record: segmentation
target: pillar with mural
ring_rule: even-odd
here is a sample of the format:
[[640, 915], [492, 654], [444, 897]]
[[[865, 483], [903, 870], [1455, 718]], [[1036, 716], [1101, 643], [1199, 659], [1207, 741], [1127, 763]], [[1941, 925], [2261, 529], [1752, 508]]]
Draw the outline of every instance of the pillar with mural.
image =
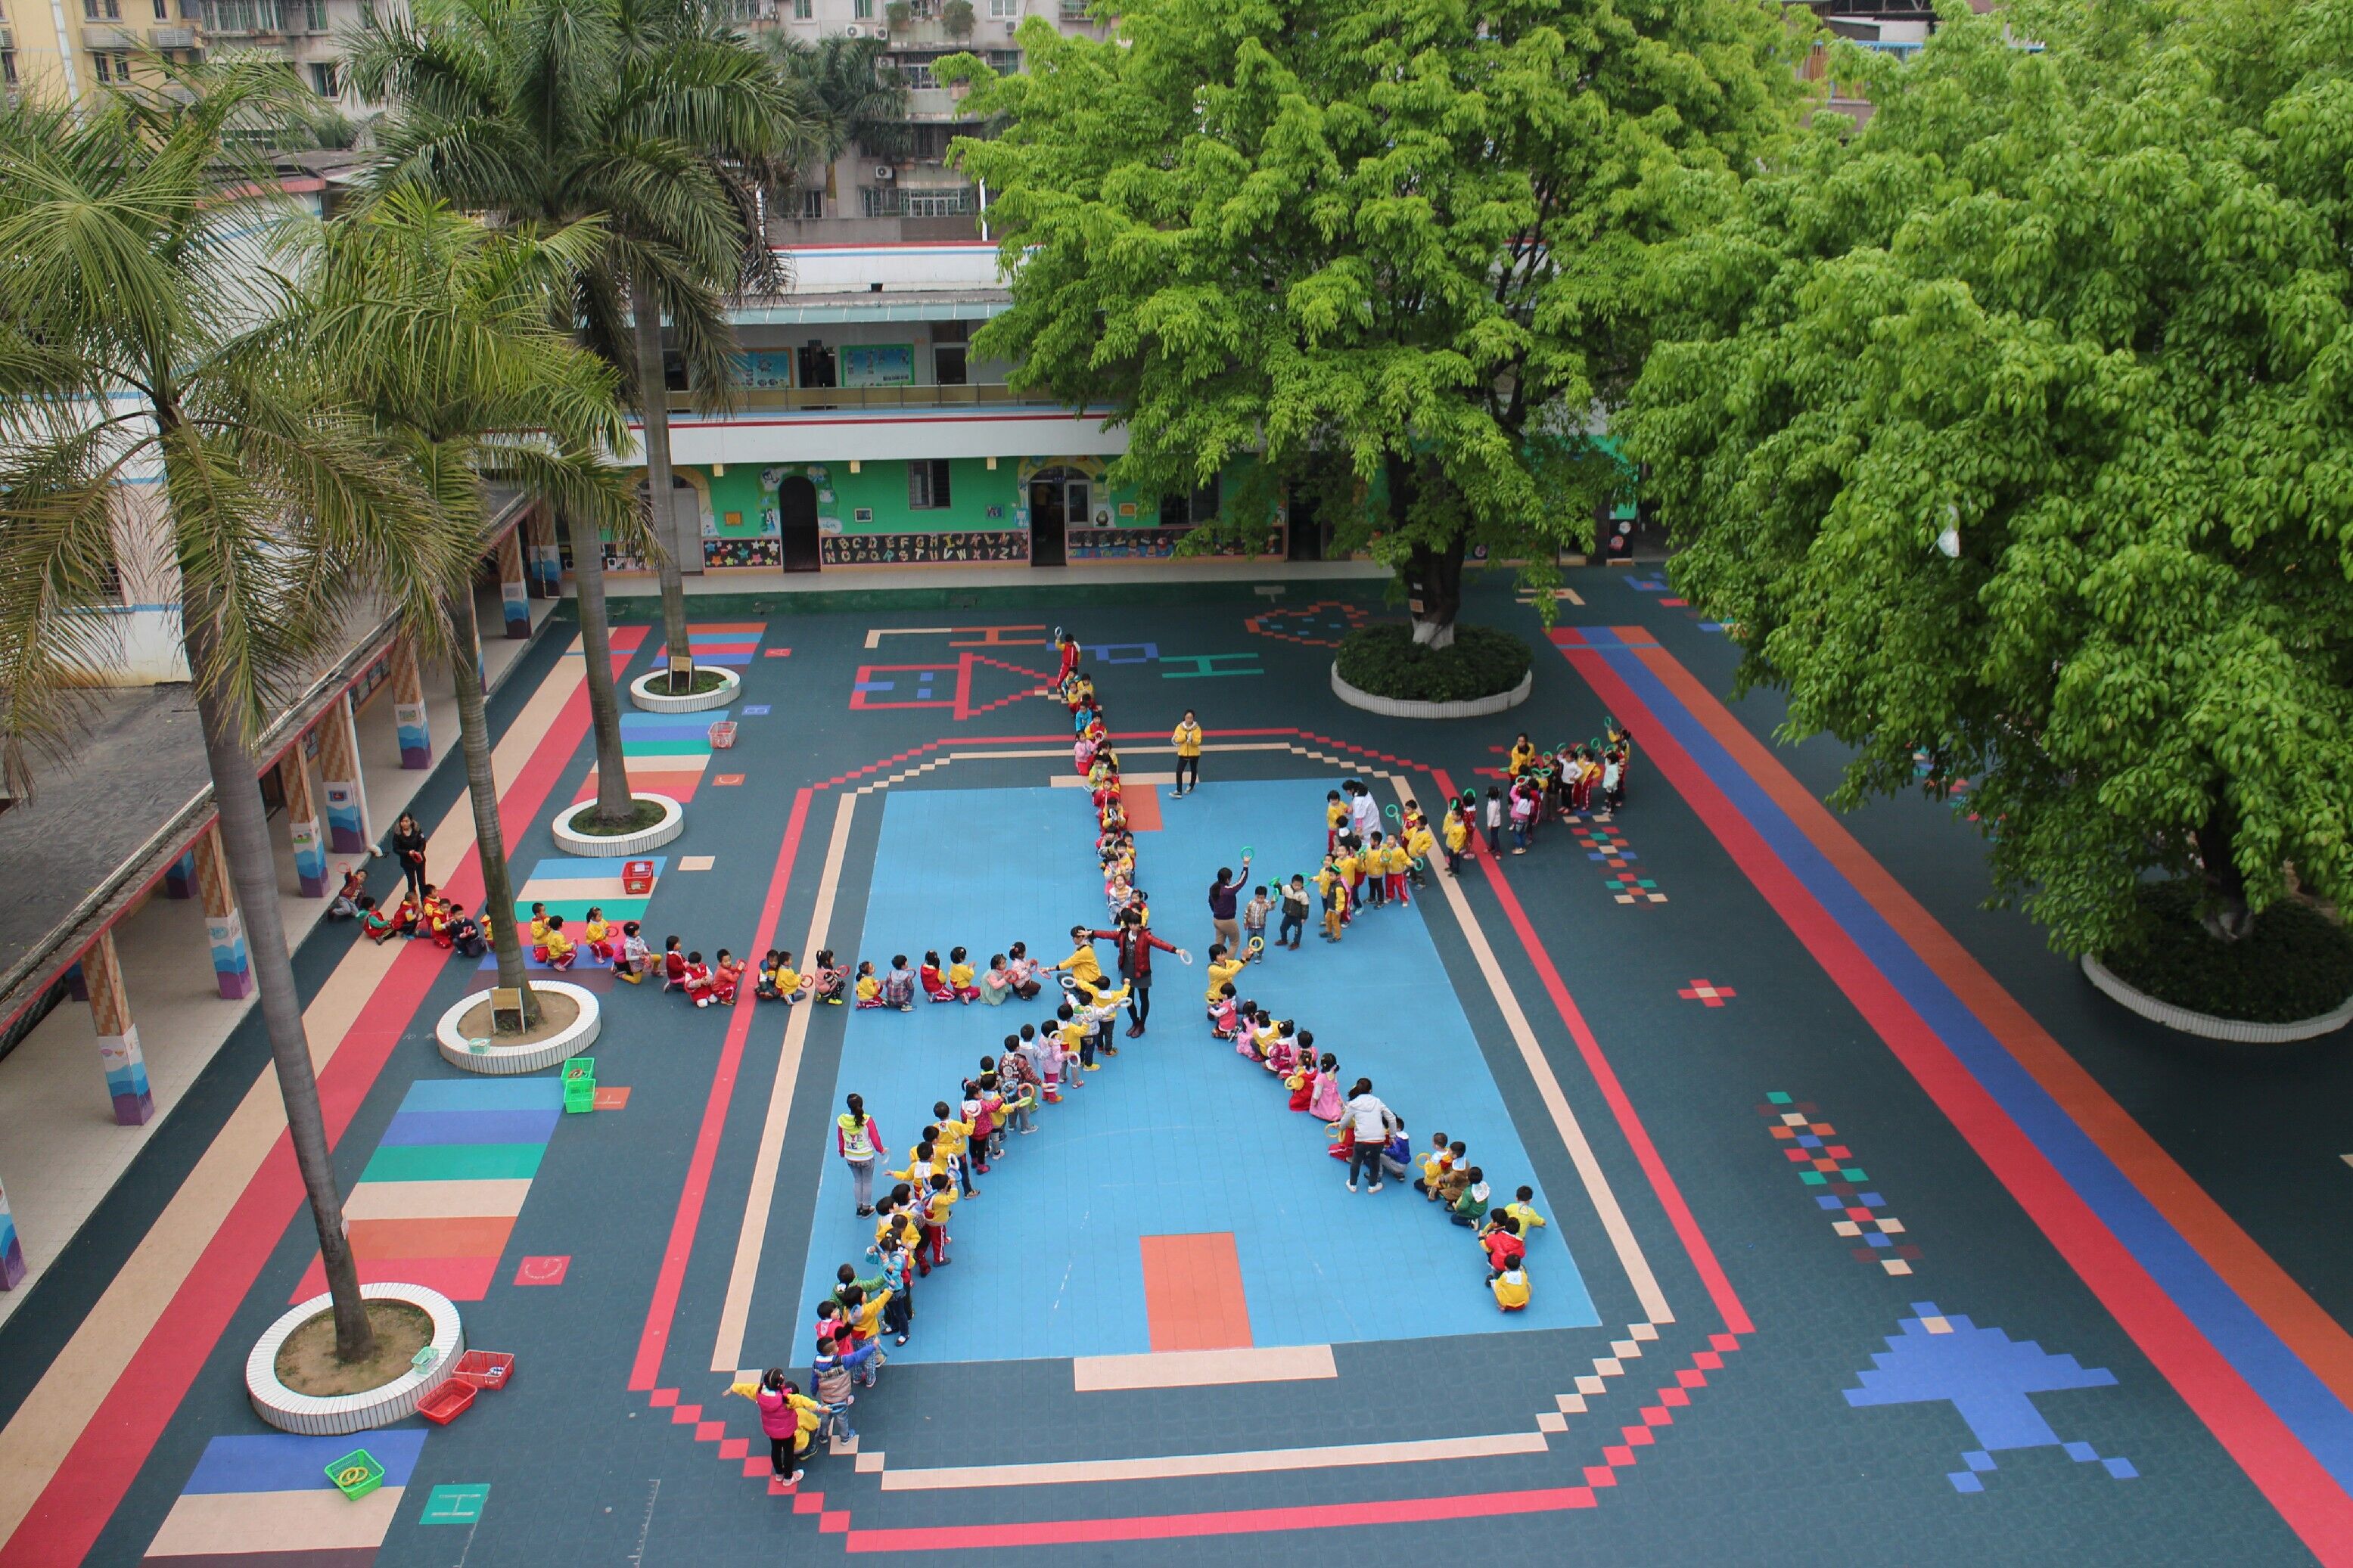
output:
[[299, 740], [280, 761], [279, 772], [287, 805], [288, 826], [301, 893], [305, 897], [324, 897], [327, 891], [327, 868], [320, 817], [302, 743]]
[[237, 902], [217, 827], [210, 823], [195, 845], [198, 880], [205, 909], [207, 935], [219, 993], [226, 999], [239, 1000], [252, 993], [254, 984], [243, 921]]
[[522, 528], [521, 522], [501, 537], [496, 552], [506, 637], [512, 639], [527, 638], [531, 633], [529, 597], [522, 537]]
[[396, 638], [389, 652], [396, 727], [401, 755], [401, 766], [406, 771], [430, 768], [432, 758], [430, 736], [415, 645], [405, 636]]
[[350, 693], [346, 691], [331, 703], [319, 723], [318, 762], [329, 846], [336, 853], [360, 853], [369, 849], [373, 838], [356, 742], [355, 722]]
[[142, 1125], [153, 1117], [154, 1106], [135, 1021], [131, 1016], [113, 935], [111, 930], [101, 934], [81, 960], [99, 1042], [100, 1061], [117, 1123], [128, 1126]]

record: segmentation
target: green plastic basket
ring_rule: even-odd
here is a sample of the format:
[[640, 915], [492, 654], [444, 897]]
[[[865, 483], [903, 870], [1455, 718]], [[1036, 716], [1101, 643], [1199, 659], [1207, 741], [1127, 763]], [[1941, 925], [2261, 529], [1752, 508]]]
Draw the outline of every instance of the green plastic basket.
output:
[[568, 1086], [573, 1081], [585, 1079], [593, 1083], [596, 1076], [596, 1058], [581, 1056], [570, 1058], [564, 1063], [562, 1077]]
[[593, 1079], [567, 1080], [565, 1085], [564, 1110], [566, 1113], [586, 1112], [595, 1110], [596, 1085]]
[[348, 1500], [356, 1500], [377, 1489], [381, 1485], [386, 1473], [384, 1466], [364, 1447], [353, 1451], [332, 1462], [323, 1468], [326, 1476]]

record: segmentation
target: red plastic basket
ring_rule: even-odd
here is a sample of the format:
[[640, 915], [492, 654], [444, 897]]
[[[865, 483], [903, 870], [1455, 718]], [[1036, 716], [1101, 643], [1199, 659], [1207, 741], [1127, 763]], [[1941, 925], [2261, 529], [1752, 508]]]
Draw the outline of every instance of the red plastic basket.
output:
[[477, 1395], [478, 1390], [474, 1384], [453, 1375], [420, 1405], [418, 1414], [436, 1425], [446, 1426], [470, 1408]]
[[513, 1370], [514, 1357], [511, 1353], [470, 1350], [460, 1356], [453, 1371], [453, 1378], [482, 1390], [496, 1391], [506, 1386]]
[[734, 721], [722, 721], [712, 723], [709, 728], [709, 741], [714, 749], [730, 749], [734, 744], [738, 726]]

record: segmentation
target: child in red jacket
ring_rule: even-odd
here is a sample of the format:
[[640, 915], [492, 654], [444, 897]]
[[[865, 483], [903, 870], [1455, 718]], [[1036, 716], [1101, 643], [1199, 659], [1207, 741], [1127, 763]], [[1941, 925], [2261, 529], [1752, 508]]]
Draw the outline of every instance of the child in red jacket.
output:
[[735, 1001], [744, 968], [742, 963], [733, 959], [730, 951], [723, 949], [718, 952], [715, 965], [712, 975], [711, 998], [721, 1005], [732, 1005]]
[[709, 966], [699, 951], [691, 951], [686, 956], [681, 984], [681, 987], [689, 1001], [698, 1008], [708, 1006], [713, 999], [715, 980]]
[[938, 952], [934, 950], [926, 952], [919, 972], [918, 983], [927, 998], [934, 1003], [954, 1002], [957, 999], [955, 991], [946, 979]]

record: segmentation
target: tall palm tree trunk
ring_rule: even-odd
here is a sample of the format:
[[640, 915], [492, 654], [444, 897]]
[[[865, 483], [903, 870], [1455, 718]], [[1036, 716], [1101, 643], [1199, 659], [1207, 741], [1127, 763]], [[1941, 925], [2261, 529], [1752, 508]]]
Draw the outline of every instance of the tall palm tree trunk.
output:
[[700, 539], [681, 536], [672, 496], [672, 468], [659, 303], [639, 279], [631, 279], [630, 292], [649, 494], [656, 536], [663, 542], [664, 552], [659, 568], [670, 691], [681, 694], [691, 688], [691, 652], [685, 619], [681, 569], [689, 547], [700, 551]]
[[253, 759], [240, 721], [214, 680], [218, 670], [216, 640], [207, 606], [193, 595], [184, 605], [184, 640], [196, 695], [199, 719], [231, 880], [243, 915], [248, 953], [295, 1157], [308, 1195], [335, 1321], [337, 1357], [348, 1363], [374, 1353], [375, 1343], [346, 1233], [301, 1006], [280, 909], [275, 862]]
[[619, 728], [619, 707], [611, 658], [602, 558], [602, 540], [596, 526], [565, 510], [562, 520], [572, 546], [575, 590], [596, 759], [597, 790], [596, 816], [611, 824], [625, 822], [633, 811]]
[[536, 1023], [540, 1007], [529, 984], [514, 914], [515, 901], [491, 761], [484, 697], [477, 670], [479, 628], [471, 585], [468, 581], [448, 594], [448, 614], [455, 642], [451, 668], [470, 805], [486, 899], [484, 921], [498, 963], [499, 985], [519, 991], [525, 1028]]

